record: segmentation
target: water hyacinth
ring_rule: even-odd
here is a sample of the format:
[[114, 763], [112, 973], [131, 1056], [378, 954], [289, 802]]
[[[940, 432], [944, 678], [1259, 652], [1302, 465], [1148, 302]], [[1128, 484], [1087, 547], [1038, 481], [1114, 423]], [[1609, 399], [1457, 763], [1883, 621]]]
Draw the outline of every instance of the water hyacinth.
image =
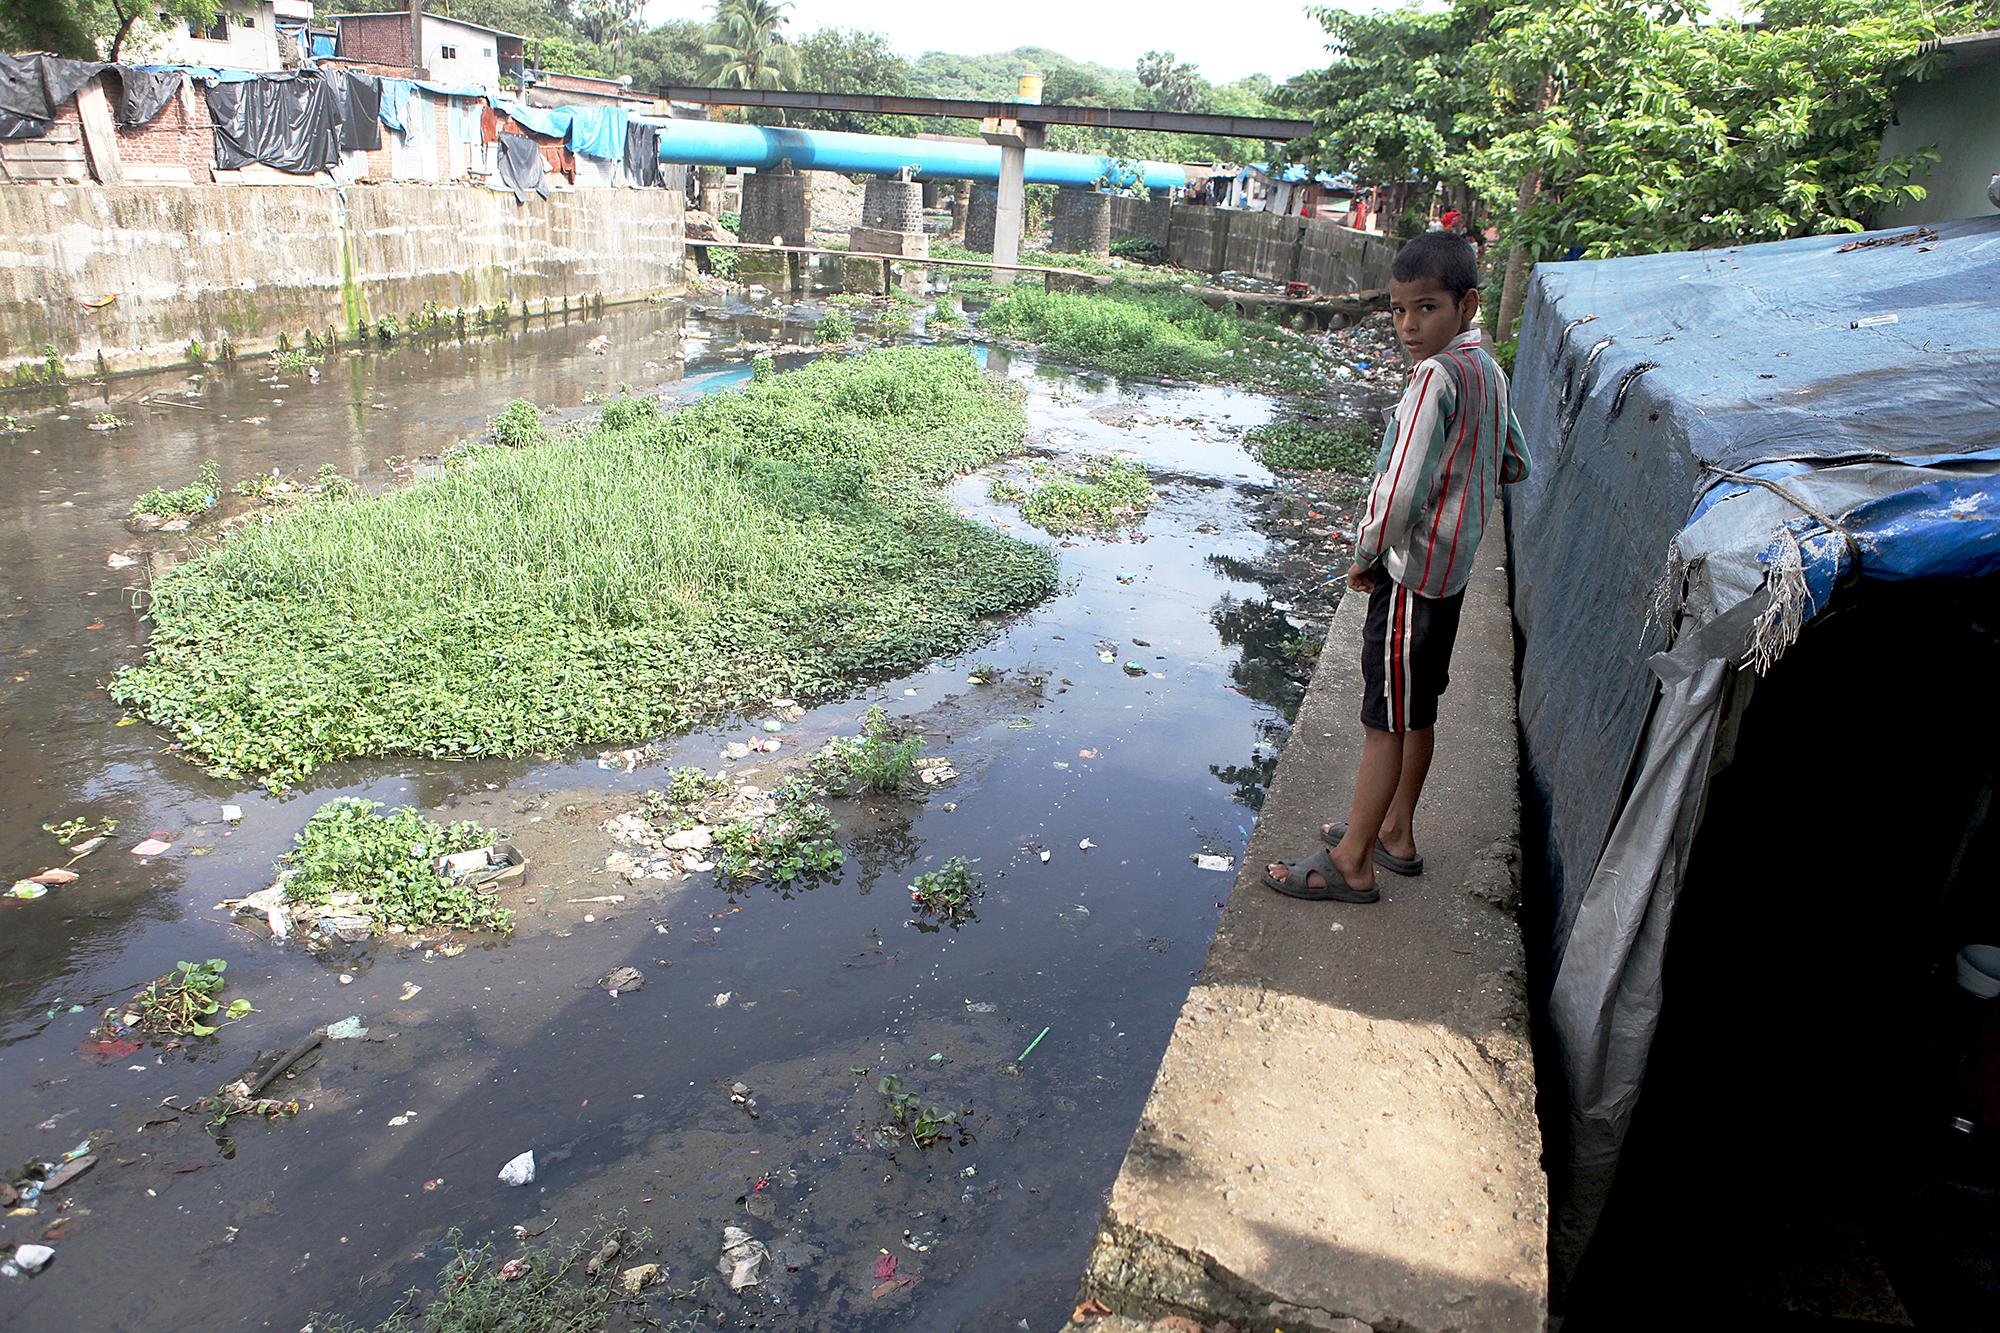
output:
[[613, 412], [609, 424], [521, 449], [486, 449], [475, 461], [382, 496], [321, 501], [234, 533], [224, 545], [161, 574], [152, 588], [150, 654], [115, 677], [112, 696], [173, 733], [188, 756], [220, 775], [291, 784], [326, 762], [361, 756], [500, 757], [662, 734], [761, 698], [824, 694], [864, 672], [904, 669], [977, 640], [987, 617], [1029, 604], [1052, 591], [1057, 570], [1049, 553], [958, 517], [935, 488], [955, 475], [1019, 451], [1026, 422], [1018, 390], [986, 375], [962, 349], [900, 347], [767, 377], [669, 413]]

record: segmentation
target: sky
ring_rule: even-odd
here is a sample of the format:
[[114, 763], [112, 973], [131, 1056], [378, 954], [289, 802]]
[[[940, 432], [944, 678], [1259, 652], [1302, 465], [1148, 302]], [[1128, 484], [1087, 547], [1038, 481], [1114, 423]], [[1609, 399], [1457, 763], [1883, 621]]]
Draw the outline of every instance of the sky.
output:
[[[1010, 0], [988, 5], [940, 0], [796, 0], [789, 15], [794, 39], [822, 27], [863, 28], [884, 33], [894, 48], [911, 59], [930, 49], [975, 56], [1033, 44], [1074, 57], [1128, 70], [1146, 50], [1172, 50], [1180, 60], [1194, 62], [1211, 82], [1227, 83], [1259, 71], [1280, 80], [1327, 63], [1324, 28], [1306, 15], [1303, 0], [1233, 0], [1222, 6], [1183, 1], [1143, 5], [1127, 0]], [[651, 0], [644, 9], [648, 22], [709, 18], [713, 0]], [[1363, 1], [1339, 7], [1371, 9], [1382, 5]]]

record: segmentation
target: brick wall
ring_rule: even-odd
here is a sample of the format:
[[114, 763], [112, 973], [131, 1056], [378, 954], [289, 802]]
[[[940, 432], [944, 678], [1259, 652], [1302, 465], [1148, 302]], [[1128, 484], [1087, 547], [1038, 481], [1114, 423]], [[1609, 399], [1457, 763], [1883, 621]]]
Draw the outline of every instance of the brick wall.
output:
[[214, 157], [212, 122], [206, 100], [199, 88], [185, 82], [182, 89], [154, 121], [142, 127], [117, 129], [119, 162], [134, 179], [177, 179], [183, 171], [190, 181], [205, 183], [211, 179]]
[[338, 25], [338, 53], [342, 58], [400, 66], [410, 66], [410, 18], [406, 15], [356, 16], [343, 18]]

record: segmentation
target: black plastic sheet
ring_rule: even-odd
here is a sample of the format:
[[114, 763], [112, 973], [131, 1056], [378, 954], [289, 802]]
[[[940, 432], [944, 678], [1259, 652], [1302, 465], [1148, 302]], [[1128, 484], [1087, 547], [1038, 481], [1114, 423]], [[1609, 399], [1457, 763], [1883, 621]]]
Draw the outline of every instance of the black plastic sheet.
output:
[[330, 170], [339, 161], [339, 136], [334, 98], [324, 78], [314, 75], [271, 74], [250, 81], [211, 84], [205, 93], [214, 127], [216, 168], [223, 170], [236, 169], [259, 162], [296, 175]]
[[48, 55], [0, 55], [0, 140], [45, 137], [57, 110], [108, 66], [98, 62], [70, 60]]
[[536, 139], [523, 135], [501, 133], [498, 139], [497, 167], [502, 181], [514, 194], [518, 203], [525, 204], [530, 190], [545, 199], [549, 196], [545, 183], [545, 168]]
[[114, 107], [115, 118], [120, 127], [135, 128], [149, 124], [159, 116], [179, 92], [185, 76], [180, 70], [152, 70], [120, 65], [106, 67], [107, 72], [114, 74], [119, 80], [120, 92]]
[[339, 148], [342, 152], [371, 151], [381, 149], [381, 84], [377, 76], [359, 72], [327, 69], [320, 72], [334, 101]]
[[659, 127], [635, 121], [629, 123], [626, 130], [623, 163], [629, 183], [641, 187], [658, 187], [664, 184], [659, 159]]

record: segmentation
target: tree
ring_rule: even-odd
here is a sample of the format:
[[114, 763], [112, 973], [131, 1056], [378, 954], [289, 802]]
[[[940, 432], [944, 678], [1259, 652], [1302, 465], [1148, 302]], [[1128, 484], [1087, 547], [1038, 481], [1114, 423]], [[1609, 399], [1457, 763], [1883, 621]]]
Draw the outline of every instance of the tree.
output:
[[689, 21], [671, 21], [628, 39], [624, 47], [635, 89], [652, 92], [671, 84], [694, 84], [701, 80], [705, 30], [703, 25]]
[[1334, 60], [1327, 68], [1301, 75], [1279, 92], [1278, 101], [1291, 111], [1308, 113], [1316, 126], [1313, 134], [1296, 146], [1293, 153], [1333, 171], [1352, 171], [1370, 183], [1463, 182], [1470, 167], [1468, 145], [1490, 123], [1492, 93], [1471, 63], [1471, 48], [1488, 34], [1493, 4], [1460, 2], [1436, 13], [1409, 8], [1360, 15], [1328, 7], [1312, 11], [1328, 32]]
[[637, 31], [639, 13], [644, 0], [577, 0], [577, 21], [581, 34], [586, 41], [605, 48], [615, 48]]
[[1317, 129], [1301, 147], [1328, 166], [1353, 168], [1374, 181], [1469, 184], [1516, 250], [1500, 307], [1503, 331], [1518, 310], [1526, 262], [1558, 255], [1605, 256], [1742, 243], [1858, 228], [1881, 206], [1923, 194], [1910, 180], [1927, 155], [1881, 159], [1880, 144], [1900, 81], [1923, 73], [1933, 59], [1919, 49], [1926, 38], [1978, 26], [1990, 5], [1913, 0], [1770, 0], [1759, 26], [1710, 21], [1700, 0], [1459, 0], [1444, 12], [1405, 10], [1369, 16], [1317, 11], [1334, 39], [1335, 63], [1292, 84], [1286, 100], [1310, 110]]
[[1063, 61], [1047, 71], [1044, 77], [1041, 100], [1048, 104], [1091, 106], [1103, 107], [1112, 105], [1114, 94], [1111, 82], [1098, 69], [1070, 61]]
[[155, 33], [192, 21], [207, 26], [217, 14], [214, 0], [28, 0], [25, 4], [17, 1], [0, 10], [0, 42], [7, 50], [42, 51], [74, 59], [116, 61], [128, 53], [128, 48]]
[[1177, 63], [1173, 52], [1147, 51], [1137, 62], [1138, 83], [1151, 93], [1155, 106], [1162, 110], [1183, 111], [1197, 111], [1205, 104], [1209, 86], [1193, 63]]
[[[814, 91], [898, 95], [910, 93], [915, 72], [909, 61], [894, 51], [882, 33], [824, 27], [801, 40], [797, 47], [800, 70], [797, 87]], [[917, 131], [916, 118], [849, 112], [813, 112], [794, 117], [794, 123], [820, 129], [880, 134], [908, 134]]]
[[795, 86], [800, 74], [798, 54], [784, 36], [785, 11], [790, 8], [790, 0], [719, 0], [713, 21], [709, 25], [703, 47], [706, 77], [717, 86], [747, 89], [780, 89]]

